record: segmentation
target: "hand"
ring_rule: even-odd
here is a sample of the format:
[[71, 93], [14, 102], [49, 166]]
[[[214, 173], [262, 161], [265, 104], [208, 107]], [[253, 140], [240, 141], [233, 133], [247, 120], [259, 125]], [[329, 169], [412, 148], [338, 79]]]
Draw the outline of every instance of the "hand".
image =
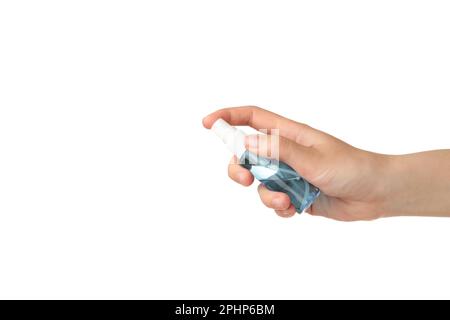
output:
[[[414, 165], [422, 167], [418, 158], [425, 161], [432, 155], [423, 155], [393, 156], [378, 154], [358, 149], [330, 135], [310, 127], [257, 107], [237, 107], [218, 110], [203, 119], [204, 126], [209, 129], [217, 119], [221, 118], [233, 125], [246, 125], [259, 129], [279, 129], [279, 159], [290, 165], [303, 177], [321, 190], [321, 194], [307, 211], [309, 213], [343, 221], [364, 220], [372, 220], [383, 216], [400, 215], [412, 215], [427, 214], [418, 212], [411, 198], [422, 191], [417, 187], [422, 181], [415, 181], [410, 166]], [[269, 190], [260, 183], [258, 190], [262, 202], [282, 217], [289, 217], [295, 215], [295, 209], [286, 194]], [[246, 147], [249, 151], [265, 156], [269, 153], [264, 146], [271, 146], [270, 141], [264, 141], [272, 138], [270, 134], [247, 136]], [[237, 164], [236, 158], [232, 158], [228, 170], [230, 178], [245, 186], [251, 185], [254, 179], [250, 172]], [[450, 201], [444, 201], [439, 205], [429, 213], [431, 215], [450, 215]], [[440, 155], [443, 166], [450, 169], [450, 152], [446, 151], [444, 155]], [[439, 187], [445, 191], [437, 194], [448, 198], [450, 183], [443, 182]], [[414, 187], [408, 186], [402, 182], [409, 181]]]

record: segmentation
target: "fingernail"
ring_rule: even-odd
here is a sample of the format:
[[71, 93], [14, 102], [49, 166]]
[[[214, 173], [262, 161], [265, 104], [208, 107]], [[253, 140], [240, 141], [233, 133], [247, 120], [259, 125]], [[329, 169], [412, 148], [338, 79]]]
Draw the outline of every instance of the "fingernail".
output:
[[256, 135], [248, 135], [250, 136], [246, 136], [246, 140], [245, 142], [247, 147], [250, 148], [257, 148], [258, 146], [258, 136]]
[[276, 197], [272, 199], [272, 206], [275, 208], [283, 208], [284, 204], [284, 200], [283, 199], [279, 197]]
[[237, 177], [240, 184], [241, 182], [241, 184], [245, 183], [246, 177], [247, 176], [243, 173], [239, 173]]

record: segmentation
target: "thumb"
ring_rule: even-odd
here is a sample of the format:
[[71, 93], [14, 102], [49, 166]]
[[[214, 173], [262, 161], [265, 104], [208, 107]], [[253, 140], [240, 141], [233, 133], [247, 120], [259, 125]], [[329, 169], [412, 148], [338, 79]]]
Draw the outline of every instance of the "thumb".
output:
[[260, 134], [256, 135], [250, 135], [246, 137], [245, 144], [247, 149], [251, 152], [263, 157], [278, 159], [288, 164], [304, 178], [309, 181], [313, 181], [316, 175], [320, 162], [320, 156], [318, 151], [312, 147], [308, 147], [298, 144], [291, 140], [277, 135], [265, 135]]

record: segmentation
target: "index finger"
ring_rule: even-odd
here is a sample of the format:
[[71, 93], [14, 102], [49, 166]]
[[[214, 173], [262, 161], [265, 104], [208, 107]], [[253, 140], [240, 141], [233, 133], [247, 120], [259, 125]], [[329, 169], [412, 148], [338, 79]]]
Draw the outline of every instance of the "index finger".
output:
[[203, 120], [203, 124], [206, 128], [210, 129], [213, 124], [217, 119], [221, 118], [232, 125], [248, 125], [258, 130], [263, 129], [267, 129], [270, 135], [270, 129], [278, 129], [281, 136], [300, 143], [300, 142], [310, 144], [308, 141], [310, 136], [314, 134], [315, 130], [307, 125], [288, 119], [280, 115], [258, 107], [252, 106], [245, 106], [243, 107], [238, 107], [226, 108], [218, 110], [205, 117]]

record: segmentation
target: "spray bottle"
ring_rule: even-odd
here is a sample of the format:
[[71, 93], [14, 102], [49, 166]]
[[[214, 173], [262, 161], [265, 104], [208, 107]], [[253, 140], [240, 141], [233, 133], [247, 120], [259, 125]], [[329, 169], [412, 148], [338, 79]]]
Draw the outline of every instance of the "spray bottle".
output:
[[320, 194], [320, 190], [300, 176], [292, 167], [281, 161], [259, 156], [246, 150], [245, 145], [245, 133], [235, 127], [230, 125], [222, 119], [216, 120], [211, 129], [226, 145], [231, 152], [239, 159], [239, 164], [250, 171], [256, 179], [263, 183], [269, 190], [273, 191], [286, 193], [289, 197], [297, 212], [300, 213], [308, 208]]

